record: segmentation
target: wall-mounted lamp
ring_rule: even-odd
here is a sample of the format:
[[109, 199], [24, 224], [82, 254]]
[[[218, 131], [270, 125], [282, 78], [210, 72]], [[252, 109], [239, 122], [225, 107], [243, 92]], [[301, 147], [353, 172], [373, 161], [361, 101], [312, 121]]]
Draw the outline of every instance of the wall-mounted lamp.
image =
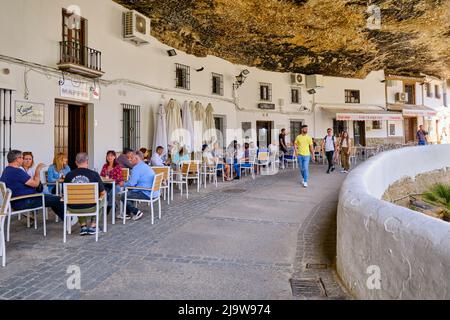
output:
[[307, 91], [308, 93], [308, 94], [312, 95], [316, 93], [317, 91], [315, 89], [311, 89]]
[[236, 89], [240, 87], [245, 81], [248, 74], [250, 74], [249, 70], [245, 69], [237, 76], [236, 77], [236, 81], [233, 85], [233, 88]]
[[177, 52], [173, 49], [169, 50], [167, 50], [168, 55], [171, 57], [178, 55], [177, 54]]

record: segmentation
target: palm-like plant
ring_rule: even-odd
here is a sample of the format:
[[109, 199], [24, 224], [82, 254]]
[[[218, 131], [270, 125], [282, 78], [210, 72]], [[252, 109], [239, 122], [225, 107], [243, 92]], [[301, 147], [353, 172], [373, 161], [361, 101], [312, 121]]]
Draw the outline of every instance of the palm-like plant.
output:
[[448, 210], [450, 210], [450, 185], [438, 184], [437, 184], [430, 191], [423, 194], [423, 198], [429, 202], [436, 205], [443, 206]]

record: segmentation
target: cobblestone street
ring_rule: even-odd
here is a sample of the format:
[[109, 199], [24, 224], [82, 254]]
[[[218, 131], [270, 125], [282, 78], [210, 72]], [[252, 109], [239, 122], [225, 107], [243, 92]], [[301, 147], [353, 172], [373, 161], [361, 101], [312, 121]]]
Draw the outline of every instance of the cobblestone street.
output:
[[[345, 176], [337, 172], [327, 175], [323, 166], [312, 165], [311, 171], [312, 176], [308, 190], [301, 187], [297, 170], [288, 169], [274, 176], [258, 176], [255, 181], [248, 177], [232, 183], [220, 183], [217, 189], [211, 184], [199, 193], [191, 186], [189, 201], [175, 193], [175, 201], [168, 206], [164, 201], [161, 219], [151, 225], [147, 206], [142, 206], [147, 213], [141, 221], [114, 225], [108, 224], [108, 233], [100, 235], [100, 241], [96, 244], [93, 237], [79, 237], [77, 226], [65, 245], [62, 241], [62, 223], [55, 223], [52, 214], [48, 222], [48, 236], [44, 238], [41, 229], [26, 229], [26, 219], [14, 220], [11, 232], [11, 242], [7, 244], [7, 267], [0, 269], [0, 299], [326, 299], [349, 298], [338, 283], [334, 270], [337, 196]], [[290, 279], [319, 279], [323, 289], [319, 295], [315, 289], [303, 290], [301, 296], [293, 296]], [[69, 276], [66, 269], [73, 264], [81, 268], [81, 290], [68, 290], [66, 283]]]

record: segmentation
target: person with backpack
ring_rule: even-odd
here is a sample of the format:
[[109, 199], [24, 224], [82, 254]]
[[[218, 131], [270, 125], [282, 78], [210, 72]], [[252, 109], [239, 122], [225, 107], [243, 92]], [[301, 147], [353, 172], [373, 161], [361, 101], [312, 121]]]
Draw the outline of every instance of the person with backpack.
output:
[[328, 167], [327, 174], [329, 174], [335, 170], [334, 161], [334, 156], [335, 152], [337, 149], [337, 144], [335, 140], [335, 136], [333, 134], [333, 129], [329, 128], [327, 130], [327, 134], [324, 138], [322, 142], [322, 150], [325, 150], [326, 157], [328, 162]]

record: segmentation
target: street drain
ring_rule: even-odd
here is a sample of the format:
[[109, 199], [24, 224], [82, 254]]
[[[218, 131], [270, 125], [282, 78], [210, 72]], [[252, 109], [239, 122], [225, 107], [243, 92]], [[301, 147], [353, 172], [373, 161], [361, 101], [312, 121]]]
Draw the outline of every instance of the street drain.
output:
[[227, 189], [222, 191], [225, 193], [237, 194], [246, 192], [246, 190], [244, 189]]
[[298, 297], [325, 297], [327, 296], [325, 288], [321, 278], [316, 279], [290, 279], [290, 282], [293, 296]]
[[306, 265], [306, 269], [327, 269], [327, 264], [308, 263]]

